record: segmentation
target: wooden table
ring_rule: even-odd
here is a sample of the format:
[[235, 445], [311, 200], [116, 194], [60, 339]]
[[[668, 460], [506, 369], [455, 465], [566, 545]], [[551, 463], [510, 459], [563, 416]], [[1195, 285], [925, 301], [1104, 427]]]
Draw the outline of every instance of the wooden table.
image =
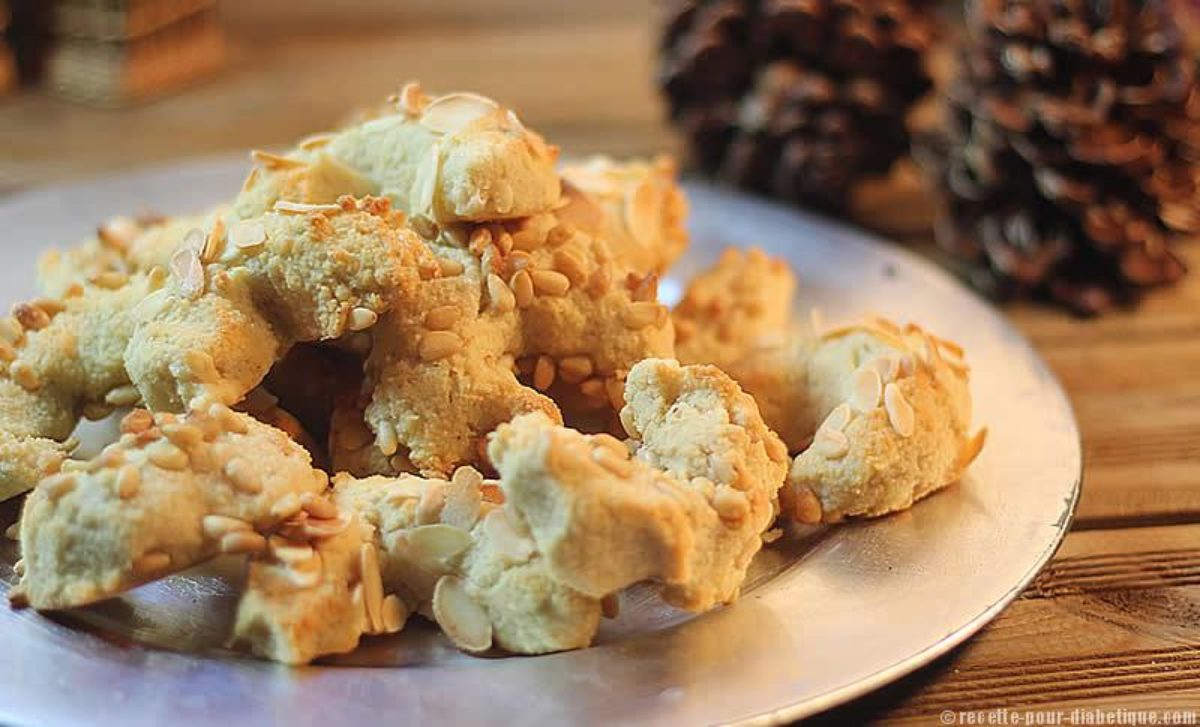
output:
[[[1018, 305], [1007, 311], [1059, 375], [1074, 403], [1084, 436], [1085, 485], [1073, 531], [1051, 565], [1019, 599], [969, 643], [905, 680], [824, 717], [831, 721], [877, 718], [901, 721], [935, 721], [943, 710], [980, 710], [998, 707], [1041, 709], [1101, 708], [1162, 709], [1200, 706], [1200, 277], [1199, 273], [1173, 290], [1151, 297], [1140, 310], [1085, 323], [1056, 311]], [[235, 24], [230, 30], [235, 52], [230, 66], [219, 78], [182, 95], [133, 110], [115, 112], [82, 108], [30, 93], [0, 102], [0, 191], [203, 154], [286, 143], [394, 90], [408, 77], [419, 77], [432, 89], [469, 88], [493, 95], [521, 110], [524, 119], [572, 153], [599, 151], [630, 155], [674, 147], [662, 123], [653, 85], [653, 40], [645, 7], [617, 2], [614, 10], [529, 23], [527, 16], [487, 18], [488, 22], [418, 23], [381, 17], [364, 24], [315, 31], [307, 22]], [[929, 203], [911, 183], [879, 187], [859, 204], [859, 216], [913, 244], [928, 245]], [[1200, 250], [1193, 246], [1184, 253], [1200, 272]]]

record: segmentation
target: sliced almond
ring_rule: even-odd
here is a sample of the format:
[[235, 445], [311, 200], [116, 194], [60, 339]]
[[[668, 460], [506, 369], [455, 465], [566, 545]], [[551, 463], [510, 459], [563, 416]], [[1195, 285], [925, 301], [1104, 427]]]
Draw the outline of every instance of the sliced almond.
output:
[[337, 212], [343, 211], [339, 204], [314, 204], [304, 203], [286, 200], [277, 200], [274, 205], [274, 210], [278, 212], [301, 214], [312, 213]]
[[625, 198], [624, 213], [625, 223], [635, 241], [643, 245], [652, 245], [657, 240], [658, 234], [657, 216], [661, 205], [661, 192], [656, 186], [646, 180], [628, 191]]
[[878, 407], [883, 390], [883, 383], [880, 373], [872, 367], [863, 366], [854, 371], [851, 377], [851, 390], [848, 402], [853, 409], [862, 412], [868, 412]]
[[419, 121], [421, 125], [438, 134], [454, 134], [479, 119], [497, 111], [500, 107], [494, 100], [472, 93], [455, 93], [436, 98], [425, 107]]
[[436, 621], [453, 643], [462, 650], [471, 653], [479, 653], [488, 650], [492, 644], [492, 625], [485, 610], [468, 594], [462, 580], [454, 576], [443, 576], [436, 584], [432, 601], [432, 609]]
[[381, 624], [383, 632], [389, 634], [397, 633], [403, 629], [409, 615], [408, 609], [400, 598], [394, 594], [390, 594], [383, 599], [381, 606]]
[[420, 561], [430, 561], [437, 564], [444, 564], [467, 549], [471, 544], [471, 536], [466, 530], [447, 524], [439, 523], [415, 527], [407, 535], [408, 543], [413, 557]]
[[382, 627], [382, 617], [383, 587], [377, 550], [373, 543], [365, 543], [361, 545], [359, 562], [361, 583], [363, 587], [363, 600], [368, 619], [373, 631], [379, 631]]
[[490, 511], [484, 520], [484, 528], [490, 542], [499, 553], [512, 560], [520, 562], [528, 559], [535, 552], [535, 547], [532, 541], [521, 536], [513, 527], [504, 509], [497, 508]]
[[891, 382], [884, 391], [884, 401], [889, 421], [894, 430], [902, 437], [908, 437], [913, 434], [915, 427], [915, 416], [913, 408], [897, 385]]
[[198, 252], [194, 247], [185, 244], [172, 256], [169, 265], [172, 274], [180, 292], [185, 298], [192, 300], [199, 298], [205, 291], [205, 276]]
[[821, 428], [817, 432], [811, 445], [815, 452], [828, 459], [839, 459], [845, 456], [849, 450], [849, 440], [841, 430]]
[[253, 221], [239, 221], [230, 226], [228, 233], [228, 239], [236, 248], [245, 250], [257, 247], [266, 242], [267, 236], [265, 228], [261, 222]]
[[849, 405], [844, 403], [839, 405], [827, 416], [825, 420], [820, 426], [820, 428], [841, 431], [848, 425], [853, 415]]

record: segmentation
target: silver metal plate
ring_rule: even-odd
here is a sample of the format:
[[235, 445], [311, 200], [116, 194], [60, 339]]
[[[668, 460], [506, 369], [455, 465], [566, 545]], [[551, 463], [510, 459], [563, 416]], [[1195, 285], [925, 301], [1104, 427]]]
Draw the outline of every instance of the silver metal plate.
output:
[[[1049, 559], [1069, 525], [1078, 493], [1081, 459], [1079, 436], [1067, 399], [1046, 366], [1003, 317], [928, 263], [907, 252], [823, 220], [699, 184], [691, 185], [693, 247], [675, 273], [676, 282], [710, 263], [725, 245], [759, 245], [791, 262], [800, 276], [802, 304], [819, 306], [832, 323], [871, 311], [916, 320], [966, 347], [972, 368], [977, 423], [990, 427], [989, 443], [963, 482], [892, 518], [809, 531], [771, 547], [758, 558], [744, 596], [736, 605], [697, 617], [665, 609], [644, 589], [624, 595], [622, 618], [606, 624], [595, 647], [542, 657], [475, 658], [459, 654], [428, 625], [414, 624], [398, 637], [368, 638], [356, 653], [319, 666], [293, 670], [240, 657], [221, 650], [236, 596], [236, 564], [217, 563], [90, 608], [53, 618], [0, 607], [0, 721], [8, 723], [122, 725], [175, 723], [222, 725], [388, 723], [620, 723], [677, 724], [780, 721], [805, 716], [853, 698], [925, 664], [967, 638], [998, 613]], [[33, 260], [45, 245], [73, 243], [109, 214], [150, 209], [171, 213], [189, 212], [231, 195], [247, 169], [245, 161], [225, 159], [44, 190], [0, 202], [0, 295], [6, 303], [33, 293]], [[11, 583], [15, 546], [0, 548], [0, 578]]]

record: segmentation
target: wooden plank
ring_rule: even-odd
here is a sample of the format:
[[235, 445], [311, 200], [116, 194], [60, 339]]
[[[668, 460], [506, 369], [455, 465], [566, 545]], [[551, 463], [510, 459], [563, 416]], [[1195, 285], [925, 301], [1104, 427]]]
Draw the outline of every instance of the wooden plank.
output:
[[575, 155], [603, 151], [621, 155], [648, 154], [671, 145], [653, 83], [653, 30], [642, 12], [613, 23], [552, 26], [515, 25], [498, 32], [486, 22], [431, 27], [403, 24], [282, 32], [268, 24], [230, 33], [234, 52], [229, 67], [212, 81], [183, 93], [145, 106], [118, 111], [82, 107], [29, 91], [0, 104], [0, 138], [16, 140], [0, 157], [0, 187], [20, 187], [196, 155], [288, 144], [316, 129], [335, 125], [355, 108], [378, 102], [408, 79], [421, 79], [430, 90], [470, 89], [492, 95], [520, 109], [523, 120]]
[[843, 709], [829, 712], [817, 722], [852, 723], [870, 719], [919, 723], [938, 717], [942, 711], [1135, 706], [1165, 709], [1200, 705], [1200, 525], [1190, 525], [1076, 532], [1069, 535], [1052, 563], [1020, 598], [969, 643], [919, 673]]

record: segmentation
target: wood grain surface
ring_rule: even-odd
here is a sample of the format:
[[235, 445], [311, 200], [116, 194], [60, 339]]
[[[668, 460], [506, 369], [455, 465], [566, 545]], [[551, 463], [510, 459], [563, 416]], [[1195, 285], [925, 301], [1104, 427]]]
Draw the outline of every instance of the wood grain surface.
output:
[[[1007, 312], [1059, 375], [1072, 400], [1083, 432], [1086, 475], [1076, 525], [1054, 562], [1011, 607], [965, 646], [906, 679], [814, 721], [840, 724], [874, 720], [934, 723], [942, 712], [1005, 708], [1200, 709], [1200, 511], [1200, 273], [1174, 289], [1151, 297], [1140, 310], [1087, 322], [1037, 306], [1011, 306]], [[223, 75], [188, 92], [142, 107], [118, 112], [83, 108], [30, 92], [0, 100], [0, 192], [234, 149], [284, 144], [313, 129], [334, 124], [351, 109], [388, 94], [407, 78], [420, 78], [432, 89], [472, 88], [517, 106], [524, 119], [574, 155], [597, 151], [626, 156], [676, 148], [676, 141], [662, 123], [653, 85], [653, 36], [650, 5], [632, 0], [592, 4], [463, 0], [413, 3], [404, 9], [374, 0], [340, 4], [272, 1], [228, 5], [229, 29], [234, 53]], [[912, 171], [902, 171], [886, 183], [871, 185], [855, 204], [859, 222], [923, 250], [933, 249], [929, 231], [934, 210]], [[1200, 249], [1195, 244], [1184, 250], [1193, 270], [1200, 271]]]

